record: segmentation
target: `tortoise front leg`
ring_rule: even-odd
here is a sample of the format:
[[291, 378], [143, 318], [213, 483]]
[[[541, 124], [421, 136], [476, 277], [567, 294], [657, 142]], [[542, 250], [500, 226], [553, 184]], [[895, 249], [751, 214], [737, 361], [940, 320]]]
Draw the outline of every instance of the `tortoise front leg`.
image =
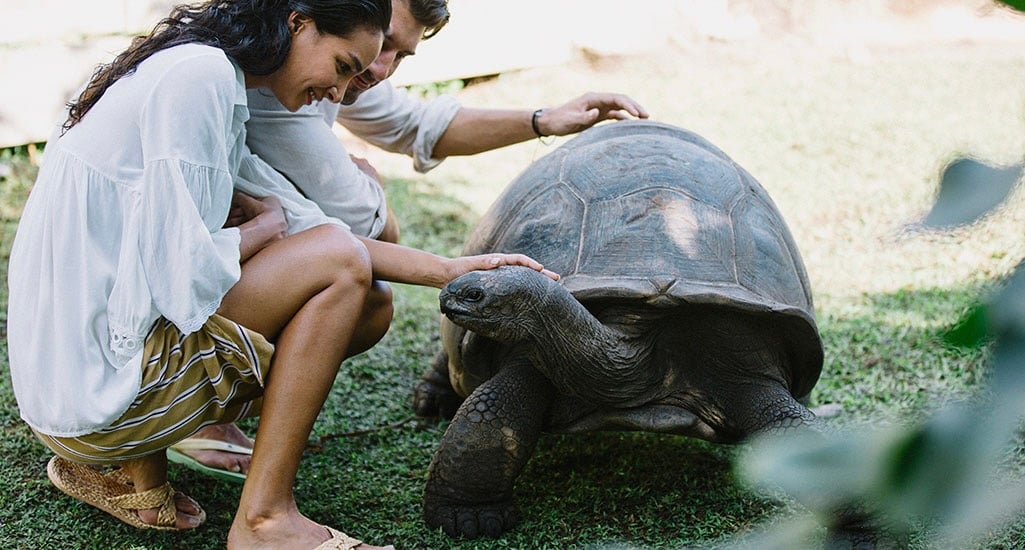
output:
[[421, 380], [417, 382], [413, 389], [412, 404], [416, 415], [424, 418], [437, 417], [451, 420], [462, 401], [462, 399], [453, 388], [449, 379], [448, 368], [448, 354], [444, 351], [440, 351], [435, 358], [433, 364], [421, 375]]
[[513, 484], [532, 454], [555, 393], [553, 386], [523, 355], [516, 355], [492, 378], [480, 386], [463, 402], [441, 440], [430, 466], [423, 499], [425, 521], [432, 528], [441, 527], [447, 535], [472, 538], [483, 536], [497, 537], [514, 526], [519, 521], [513, 500]]

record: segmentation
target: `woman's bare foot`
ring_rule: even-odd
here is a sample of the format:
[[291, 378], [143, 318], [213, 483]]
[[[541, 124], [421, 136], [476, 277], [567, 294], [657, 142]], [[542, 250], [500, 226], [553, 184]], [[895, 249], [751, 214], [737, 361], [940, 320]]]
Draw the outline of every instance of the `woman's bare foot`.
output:
[[[243, 520], [241, 511], [237, 514], [229, 532], [227, 544], [227, 549], [281, 549], [312, 550], [331, 538], [331, 533], [323, 526], [301, 515], [296, 509], [284, 517], [267, 518], [251, 521]], [[382, 547], [360, 543], [356, 550], [395, 550], [391, 545]]]
[[[136, 493], [141, 493], [164, 485], [167, 481], [167, 461], [165, 453], [160, 452], [138, 459], [129, 460], [121, 463], [121, 477], [129, 479]], [[205, 521], [205, 513], [197, 502], [183, 493], [176, 491], [173, 497], [177, 514], [175, 524], [178, 529], [189, 529], [197, 527]], [[137, 514], [143, 522], [152, 525], [158, 525], [159, 506], [154, 508], [137, 510]]]
[[[209, 467], [248, 474], [251, 459], [251, 455], [219, 450], [204, 450], [184, 449], [180, 451], [192, 457], [202, 464]], [[242, 432], [235, 423], [227, 424], [212, 425], [201, 429], [190, 437], [194, 439], [205, 439], [219, 441], [251, 449], [254, 442]]]
[[[174, 497], [177, 513], [175, 525], [178, 529], [191, 529], [197, 527], [203, 523], [205, 519], [205, 513], [197, 502], [180, 491], [176, 491]], [[142, 522], [154, 525], [158, 525], [158, 508], [139, 510], [136, 512]]]

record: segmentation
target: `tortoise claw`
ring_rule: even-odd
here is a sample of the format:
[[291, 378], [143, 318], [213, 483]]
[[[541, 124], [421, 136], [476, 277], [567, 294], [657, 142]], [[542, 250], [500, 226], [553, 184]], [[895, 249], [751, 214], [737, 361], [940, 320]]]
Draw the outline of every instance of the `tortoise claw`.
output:
[[459, 503], [445, 499], [437, 499], [425, 498], [424, 517], [427, 524], [432, 528], [441, 528], [448, 536], [472, 539], [483, 537], [496, 538], [519, 524], [519, 514], [511, 501], [482, 504]]
[[463, 400], [452, 388], [448, 378], [430, 367], [422, 376], [421, 380], [413, 388], [412, 403], [415, 414], [420, 417], [425, 418], [439, 417], [451, 421]]

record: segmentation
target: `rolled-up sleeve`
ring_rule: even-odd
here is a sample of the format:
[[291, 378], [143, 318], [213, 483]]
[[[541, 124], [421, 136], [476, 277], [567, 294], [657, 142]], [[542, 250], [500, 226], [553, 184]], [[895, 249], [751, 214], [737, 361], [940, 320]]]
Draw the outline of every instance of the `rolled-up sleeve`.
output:
[[340, 107], [336, 118], [337, 122], [359, 137], [385, 150], [412, 156], [415, 171], [425, 173], [438, 165], [444, 159], [432, 157], [434, 148], [461, 106], [453, 96], [443, 95], [428, 101], [415, 100], [407, 93], [392, 86], [390, 82], [385, 81], [363, 93], [352, 105]]
[[238, 174], [234, 182], [234, 187], [244, 193], [259, 198], [273, 195], [279, 200], [285, 215], [289, 234], [294, 234], [322, 224], [332, 224], [347, 228], [347, 224], [337, 218], [326, 215], [319, 206], [304, 196], [285, 178], [260, 158], [252, 153], [246, 148], [241, 158]]

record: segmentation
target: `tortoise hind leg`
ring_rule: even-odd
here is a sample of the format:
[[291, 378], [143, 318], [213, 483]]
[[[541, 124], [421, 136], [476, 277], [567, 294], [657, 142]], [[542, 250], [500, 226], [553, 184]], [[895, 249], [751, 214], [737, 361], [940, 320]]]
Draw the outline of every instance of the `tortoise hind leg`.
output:
[[513, 484], [532, 454], [555, 394], [554, 387], [523, 357], [505, 366], [492, 378], [477, 388], [460, 407], [445, 433], [431, 462], [423, 499], [424, 519], [431, 528], [441, 527], [447, 535], [471, 538], [482, 536], [496, 537], [515, 526], [518, 520], [513, 498]]
[[734, 386], [731, 399], [723, 403], [727, 418], [734, 418], [743, 438], [756, 434], [767, 433], [779, 434], [804, 429], [818, 429], [814, 414], [803, 404], [793, 397], [782, 384], [770, 380], [763, 383], [739, 383]]
[[[765, 386], [757, 385], [741, 386], [736, 402], [746, 402], [750, 405], [743, 411], [734, 411], [749, 436], [762, 434], [775, 435], [791, 434], [801, 430], [806, 430], [822, 435], [829, 432], [815, 420], [815, 415], [805, 405], [795, 398], [781, 385], [771, 385]], [[896, 550], [907, 546], [906, 536], [889, 526], [883, 517], [871, 511], [871, 507], [864, 504], [848, 503], [830, 512], [826, 528], [827, 538], [825, 546], [831, 550]]]
[[421, 379], [413, 388], [412, 403], [416, 415], [423, 418], [440, 417], [446, 419], [451, 419], [464, 399], [456, 393], [451, 384], [448, 372], [448, 354], [443, 350], [438, 353], [430, 367], [422, 374]]

